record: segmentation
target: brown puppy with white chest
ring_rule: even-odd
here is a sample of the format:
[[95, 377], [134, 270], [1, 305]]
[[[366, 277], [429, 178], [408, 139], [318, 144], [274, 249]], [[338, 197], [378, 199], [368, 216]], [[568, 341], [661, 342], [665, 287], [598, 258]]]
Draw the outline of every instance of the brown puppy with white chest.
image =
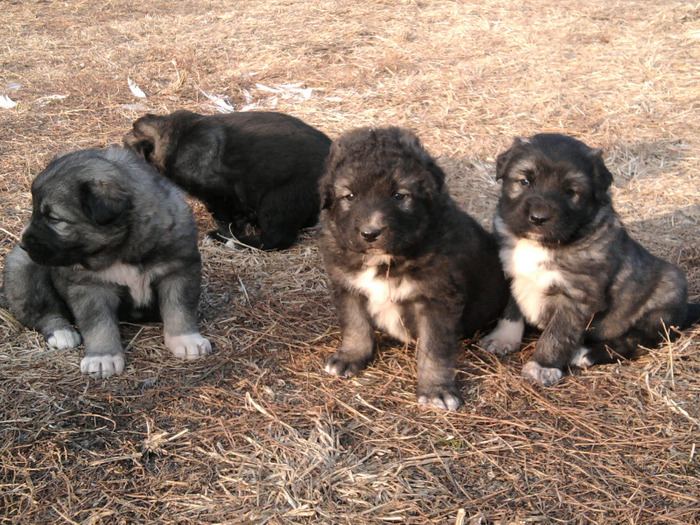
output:
[[530, 138], [516, 139], [511, 147], [497, 157], [497, 178], [504, 180], [495, 220], [495, 228], [500, 244], [500, 255], [506, 273], [512, 280], [512, 299], [496, 329], [483, 340], [483, 347], [501, 355], [519, 348], [525, 320], [543, 330], [532, 359], [523, 368], [522, 374], [532, 381], [547, 385], [559, 380], [568, 366], [587, 366], [636, 356], [639, 347], [661, 343], [668, 326], [684, 327], [697, 320], [699, 305], [687, 305], [687, 279], [678, 267], [651, 254], [628, 235], [614, 209], [608, 192], [613, 177], [602, 160], [602, 153], [569, 136], [557, 134], [539, 134]]
[[454, 380], [454, 371], [461, 338], [470, 336], [498, 317], [507, 301], [507, 284], [499, 265], [496, 241], [452, 200], [444, 183], [445, 175], [412, 132], [390, 126], [382, 129], [362, 128], [345, 133], [332, 146], [325, 174], [321, 180], [322, 218], [321, 250], [332, 282], [334, 300], [340, 319], [342, 342], [340, 349], [327, 361], [326, 371], [337, 376], [352, 376], [364, 368], [373, 355], [375, 327], [404, 342], [415, 342], [418, 366], [418, 402], [453, 411], [461, 404], [461, 398]]

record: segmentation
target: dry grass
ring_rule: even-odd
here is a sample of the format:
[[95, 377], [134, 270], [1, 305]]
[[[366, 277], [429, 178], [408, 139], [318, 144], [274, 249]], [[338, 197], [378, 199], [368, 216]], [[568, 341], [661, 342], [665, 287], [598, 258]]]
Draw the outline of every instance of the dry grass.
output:
[[[361, 376], [344, 382], [323, 374], [322, 364], [340, 340], [312, 230], [299, 245], [284, 253], [235, 252], [201, 243], [205, 269], [201, 329], [215, 343], [216, 353], [206, 360], [192, 364], [175, 361], [163, 347], [161, 327], [123, 325], [123, 338], [128, 344], [128, 368], [121, 377], [96, 382], [79, 374], [79, 351], [49, 351], [38, 334], [22, 329], [4, 309], [0, 316], [0, 523], [125, 523], [551, 524], [700, 524], [700, 330], [694, 330], [637, 361], [582, 371], [545, 390], [522, 381], [518, 371], [533, 347], [502, 361], [466, 343], [458, 377], [467, 404], [458, 414], [448, 414], [418, 406], [414, 397], [415, 365], [410, 351], [382, 338], [382, 353]], [[695, 2], [630, 0], [446, 1], [381, 0], [376, 2], [255, 0], [3, 2], [0, 92], [19, 104], [0, 111], [0, 211], [2, 215], [0, 257], [9, 252], [30, 212], [30, 179], [59, 151], [118, 142], [140, 114], [186, 108], [214, 113], [208, 94], [224, 97], [238, 109], [251, 103], [295, 114], [334, 136], [356, 125], [398, 124], [414, 129], [447, 170], [453, 195], [481, 222], [488, 225], [499, 188], [493, 179], [493, 158], [517, 135], [563, 130], [603, 149], [616, 179], [616, 205], [633, 234], [653, 251], [679, 263], [688, 273], [692, 300], [700, 302], [700, 135], [700, 6]], [[308, 99], [290, 90], [273, 94], [260, 87], [294, 84], [313, 89]], [[140, 100], [129, 91], [127, 76], [148, 94]], [[194, 202], [203, 232], [210, 226], [207, 214]]]

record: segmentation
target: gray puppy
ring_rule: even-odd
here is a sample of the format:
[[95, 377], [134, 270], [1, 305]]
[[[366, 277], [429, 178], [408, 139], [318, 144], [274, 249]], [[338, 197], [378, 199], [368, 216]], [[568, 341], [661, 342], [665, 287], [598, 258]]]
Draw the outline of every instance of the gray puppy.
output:
[[[165, 343], [176, 357], [195, 360], [211, 351], [211, 343], [200, 335], [197, 325], [197, 308], [200, 290], [201, 263], [197, 245], [197, 230], [191, 211], [179, 189], [132, 153], [117, 147], [73, 152], [55, 159], [37, 176], [32, 185], [33, 213], [20, 241], [5, 261], [3, 290], [9, 308], [24, 326], [41, 331], [51, 347], [68, 348], [79, 345], [82, 336], [86, 352], [81, 364], [81, 372], [103, 377], [121, 373], [124, 367], [124, 354], [120, 340], [118, 319], [138, 321], [163, 319]], [[74, 321], [79, 328], [80, 334], [71, 326]]]
[[540, 134], [527, 139], [516, 139], [511, 148], [497, 157], [497, 178], [504, 180], [495, 220], [495, 229], [500, 241], [500, 256], [507, 276], [511, 278], [512, 299], [496, 329], [482, 341], [483, 347], [499, 355], [516, 350], [521, 342], [525, 320], [543, 330], [531, 361], [524, 366], [522, 373], [528, 379], [545, 385], [558, 381], [569, 366], [587, 366], [635, 356], [639, 347], [659, 344], [670, 326], [684, 327], [693, 322], [698, 314], [697, 305], [687, 305], [687, 286], [685, 276], [679, 268], [651, 254], [628, 235], [614, 210], [608, 190], [612, 182], [612, 175], [604, 164], [601, 150], [590, 148], [578, 140], [559, 134]]
[[333, 297], [340, 319], [342, 342], [339, 350], [328, 359], [326, 371], [337, 376], [348, 377], [357, 373], [367, 365], [374, 352], [374, 332], [377, 328], [406, 343], [415, 342], [418, 373], [418, 402], [454, 411], [462, 399], [454, 380], [455, 367], [461, 338], [471, 336], [499, 317], [508, 299], [507, 284], [499, 263], [496, 240], [453, 201], [445, 184], [445, 175], [412, 132], [394, 127], [376, 129], [361, 128], [345, 133], [332, 146], [326, 172], [321, 181], [322, 217], [323, 227], [320, 246], [333, 287]]

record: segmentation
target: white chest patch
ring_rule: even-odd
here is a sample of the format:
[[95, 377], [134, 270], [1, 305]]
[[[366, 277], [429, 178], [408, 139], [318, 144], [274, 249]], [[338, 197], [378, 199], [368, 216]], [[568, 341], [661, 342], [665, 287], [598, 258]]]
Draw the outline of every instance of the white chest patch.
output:
[[144, 306], [149, 304], [152, 299], [151, 281], [160, 274], [157, 269], [153, 269], [146, 271], [132, 265], [116, 263], [114, 265], [99, 271], [95, 272], [95, 276], [105, 282], [118, 284], [127, 287], [136, 306]]
[[415, 293], [417, 288], [414, 282], [405, 278], [399, 280], [388, 279], [383, 275], [378, 275], [378, 267], [371, 266], [349, 278], [348, 283], [367, 298], [367, 308], [377, 327], [403, 342], [409, 342], [411, 337], [407, 330], [401, 317], [401, 313], [396, 304], [411, 298]]
[[525, 318], [532, 324], [542, 328], [545, 321], [542, 317], [543, 309], [548, 300], [548, 293], [554, 285], [565, 285], [565, 278], [561, 271], [554, 267], [552, 252], [535, 241], [520, 239], [513, 244], [502, 248], [500, 254], [505, 273], [512, 278], [512, 293]]

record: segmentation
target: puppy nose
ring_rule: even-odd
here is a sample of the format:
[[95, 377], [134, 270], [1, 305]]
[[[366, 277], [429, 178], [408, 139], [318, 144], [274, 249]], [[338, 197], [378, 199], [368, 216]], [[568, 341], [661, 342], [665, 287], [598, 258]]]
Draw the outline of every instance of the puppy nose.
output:
[[25, 226], [20, 234], [18, 245], [20, 248], [26, 251], [27, 240], [28, 236], [27, 234], [28, 226]]
[[375, 242], [382, 232], [382, 228], [375, 228], [367, 227], [363, 229], [360, 232], [365, 241], [370, 243]]
[[536, 226], [540, 226], [550, 220], [550, 216], [546, 213], [537, 211], [538, 212], [532, 212], [529, 217], [529, 221]]

